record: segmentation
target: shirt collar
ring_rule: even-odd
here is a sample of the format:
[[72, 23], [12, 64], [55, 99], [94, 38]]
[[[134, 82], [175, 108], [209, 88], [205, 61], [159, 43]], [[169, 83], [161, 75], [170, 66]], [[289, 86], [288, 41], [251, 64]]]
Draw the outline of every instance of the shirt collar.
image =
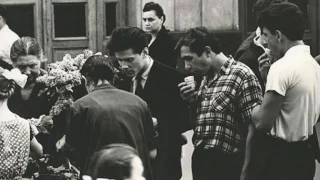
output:
[[[142, 75], [141, 74], [142, 79], [146, 80], [147, 79], [150, 72], [152, 66], [153, 66], [154, 61], [149, 55], [148, 57], [150, 61], [148, 68], [144, 71]], [[136, 79], [136, 75], [132, 80], [134, 81]]]
[[230, 73], [232, 64], [234, 60], [232, 56], [230, 55], [226, 63], [221, 67], [220, 74], [223, 74], [221, 73], [225, 74], [229, 74]]
[[233, 64], [234, 60], [232, 56], [230, 55], [227, 61], [221, 68], [219, 74], [215, 75], [214, 77], [210, 78], [208, 76], [204, 76], [203, 79], [205, 83], [203, 84], [209, 84], [209, 85], [217, 78], [219, 77], [217, 76], [224, 75], [228, 75], [230, 73], [232, 64]]
[[104, 84], [102, 84], [98, 85], [94, 88], [92, 92], [95, 91], [103, 89], [115, 89], [115, 87], [108, 83]]
[[309, 54], [310, 54], [310, 46], [306, 45], [298, 45], [291, 47], [285, 54], [285, 56], [294, 56], [294, 54], [298, 53], [302, 53], [300, 52], [303, 51]]

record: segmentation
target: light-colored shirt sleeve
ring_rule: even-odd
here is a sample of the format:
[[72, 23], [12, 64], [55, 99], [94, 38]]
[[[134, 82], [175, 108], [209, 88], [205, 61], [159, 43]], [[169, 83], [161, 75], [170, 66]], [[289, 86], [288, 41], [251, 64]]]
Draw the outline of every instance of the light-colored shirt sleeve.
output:
[[291, 72], [289, 71], [280, 64], [275, 64], [270, 67], [270, 68], [267, 79], [266, 88], [265, 92], [270, 91], [274, 91], [283, 96], [285, 96], [285, 95], [290, 84], [290, 74]]

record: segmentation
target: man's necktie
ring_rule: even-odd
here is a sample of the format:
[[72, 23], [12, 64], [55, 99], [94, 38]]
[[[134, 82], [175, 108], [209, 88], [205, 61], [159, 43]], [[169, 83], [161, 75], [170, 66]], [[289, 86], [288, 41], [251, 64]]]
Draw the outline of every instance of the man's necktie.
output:
[[137, 81], [135, 93], [137, 96], [142, 97], [143, 91], [142, 83], [140, 82], [142, 82], [142, 78], [141, 75], [137, 75], [136, 78]]

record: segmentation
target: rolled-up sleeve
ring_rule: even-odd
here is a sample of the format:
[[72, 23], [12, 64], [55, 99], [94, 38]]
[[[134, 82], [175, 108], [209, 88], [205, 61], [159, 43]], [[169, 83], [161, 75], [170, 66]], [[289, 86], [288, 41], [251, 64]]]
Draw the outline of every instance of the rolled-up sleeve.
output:
[[252, 73], [248, 73], [246, 77], [243, 81], [241, 87], [241, 91], [238, 103], [238, 107], [240, 107], [242, 118], [245, 123], [252, 123], [252, 117], [251, 119], [252, 110], [257, 102], [259, 105], [262, 101], [262, 90], [258, 80], [256, 76]]

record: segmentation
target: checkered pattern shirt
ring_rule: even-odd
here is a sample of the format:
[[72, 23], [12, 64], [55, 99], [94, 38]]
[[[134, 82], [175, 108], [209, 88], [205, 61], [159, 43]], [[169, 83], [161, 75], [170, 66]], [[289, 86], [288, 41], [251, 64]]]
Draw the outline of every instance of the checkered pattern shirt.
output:
[[219, 149], [223, 152], [229, 154], [235, 153], [244, 147], [249, 123], [251, 123], [251, 112], [255, 103], [261, 103], [262, 99], [262, 91], [257, 78], [252, 71], [252, 70], [245, 65], [230, 58], [222, 67], [219, 74], [213, 78], [204, 77], [199, 88], [197, 99], [197, 113], [196, 126], [193, 139], [193, 142], [196, 147], [200, 146], [209, 149], [214, 147]]

